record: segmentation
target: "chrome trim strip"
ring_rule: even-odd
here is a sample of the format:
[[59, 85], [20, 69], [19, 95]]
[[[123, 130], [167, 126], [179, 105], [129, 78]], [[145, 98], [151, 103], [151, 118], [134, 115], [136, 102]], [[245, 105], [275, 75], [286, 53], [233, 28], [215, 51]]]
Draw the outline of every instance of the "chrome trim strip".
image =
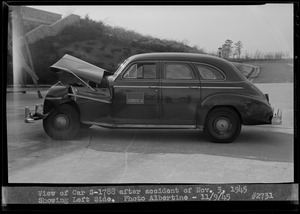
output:
[[244, 83], [248, 81], [249, 80], [243, 81], [227, 81], [223, 82], [215, 80], [207, 80], [205, 81], [199, 81], [203, 84], [231, 84]]
[[206, 86], [202, 87], [202, 89], [239, 89], [240, 90], [245, 88], [241, 87], [204, 87]]
[[[188, 88], [195, 87], [193, 86], [123, 86], [120, 85], [116, 86], [113, 87], [121, 88], [123, 87], [124, 88], [150, 88], [152, 87], [153, 89], [164, 88]], [[196, 87], [200, 89], [200, 87], [195, 86]]]
[[50, 100], [60, 100], [64, 98], [62, 97], [45, 97], [45, 99]]
[[80, 95], [75, 94], [77, 95], [71, 94], [67, 94], [70, 96], [74, 96], [76, 98], [80, 98], [92, 100], [106, 103], [112, 103], [110, 101], [102, 100], [89, 97]]
[[210, 87], [202, 86], [204, 87], [196, 86], [130, 86], [118, 85], [113, 87], [122, 88], [148, 88], [152, 87], [161, 88], [167, 88], [165, 89], [171, 88], [169, 89], [173, 88], [184, 89], [184, 88], [193, 89], [201, 89], [199, 88], [206, 89], [245, 89], [242, 87], [225, 87], [227, 86], [221, 87]]
[[148, 88], [151, 86], [134, 86], [120, 85], [116, 85], [113, 87], [120, 88]]
[[176, 88], [181, 89], [186, 89], [184, 88], [191, 89], [200, 89], [200, 87], [194, 86], [162, 86], [159, 88], [172, 89], [174, 88], [175, 90]]
[[129, 128], [167, 128], [165, 129], [172, 128], [180, 128], [193, 129], [197, 128], [196, 125], [160, 125], [136, 124], [118, 124], [104, 123], [98, 122], [82, 121], [82, 123], [84, 123], [89, 124], [102, 126], [107, 127], [112, 127]]

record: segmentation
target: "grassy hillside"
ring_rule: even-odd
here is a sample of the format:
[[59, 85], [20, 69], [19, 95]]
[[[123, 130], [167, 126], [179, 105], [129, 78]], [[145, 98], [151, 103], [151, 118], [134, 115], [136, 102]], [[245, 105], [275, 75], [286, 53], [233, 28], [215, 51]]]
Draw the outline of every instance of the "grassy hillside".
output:
[[[59, 78], [47, 69], [67, 53], [95, 65], [106, 69], [113, 72], [115, 71], [119, 63], [131, 55], [142, 53], [157, 52], [186, 52], [203, 53], [203, 51], [194, 47], [190, 47], [180, 42], [169, 40], [163, 40], [149, 36], [145, 36], [135, 32], [118, 27], [113, 27], [105, 25], [101, 22], [96, 22], [86, 17], [78, 22], [78, 24], [66, 27], [60, 34], [53, 37], [48, 37], [38, 41], [30, 45], [30, 48], [33, 60], [35, 70], [39, 78], [39, 84], [54, 84]], [[27, 79], [27, 83], [31, 82], [30, 76]]]

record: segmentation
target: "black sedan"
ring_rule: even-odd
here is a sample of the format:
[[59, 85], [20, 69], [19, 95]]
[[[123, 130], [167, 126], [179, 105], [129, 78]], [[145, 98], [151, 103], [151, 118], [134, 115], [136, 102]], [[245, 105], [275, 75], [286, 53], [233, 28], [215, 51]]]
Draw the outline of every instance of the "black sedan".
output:
[[241, 125], [281, 124], [281, 109], [275, 112], [269, 102], [268, 95], [261, 92], [258, 88], [245, 78], [237, 68], [227, 60], [208, 55], [187, 53], [151, 53], [131, 56], [122, 63], [116, 72], [112, 73], [74, 57], [66, 55], [56, 63], [49, 68], [55, 72], [68, 72], [77, 78], [80, 83], [67, 85], [59, 82], [50, 88], [40, 110], [37, 104], [35, 113], [31, 113], [28, 107], [25, 108], [25, 122], [32, 122], [39, 119], [43, 119], [43, 126], [45, 131], [51, 138], [60, 140], [73, 139], [81, 128], [87, 128], [94, 124], [105, 127], [128, 128], [203, 129], [208, 138], [214, 142], [232, 142], [240, 135]]

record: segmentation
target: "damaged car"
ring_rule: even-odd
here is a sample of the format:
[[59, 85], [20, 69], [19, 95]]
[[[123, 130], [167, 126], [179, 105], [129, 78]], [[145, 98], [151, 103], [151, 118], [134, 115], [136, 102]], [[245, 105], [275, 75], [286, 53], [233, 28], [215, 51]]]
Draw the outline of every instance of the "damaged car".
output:
[[25, 107], [25, 122], [29, 123], [42, 118], [45, 132], [52, 138], [58, 140], [65, 140], [74, 138], [81, 128], [87, 128], [93, 125], [111, 128], [151, 128], [176, 129], [201, 129], [212, 142], [226, 143], [234, 141], [240, 134], [242, 125], [281, 124], [282, 114], [280, 109], [275, 111], [270, 104], [268, 95], [261, 92], [256, 86], [246, 79], [234, 65], [225, 59], [204, 54], [182, 53], [149, 53], [131, 56], [120, 65], [116, 72], [112, 73], [70, 55], [66, 55], [49, 68], [54, 72], [66, 72], [73, 75], [78, 80], [78, 84], [64, 84], [59, 82], [51, 87], [46, 94], [43, 105], [36, 105], [35, 112], [31, 113], [29, 107]]

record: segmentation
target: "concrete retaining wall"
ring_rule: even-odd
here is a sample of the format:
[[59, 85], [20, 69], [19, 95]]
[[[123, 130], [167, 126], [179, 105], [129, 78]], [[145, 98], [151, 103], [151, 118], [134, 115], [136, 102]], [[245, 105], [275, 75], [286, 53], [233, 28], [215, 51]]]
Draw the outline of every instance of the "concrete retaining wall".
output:
[[72, 14], [70, 15], [57, 21], [50, 25], [41, 25], [38, 27], [32, 30], [26, 34], [28, 41], [28, 43], [33, 43], [43, 38], [48, 36], [52, 36], [56, 35], [61, 32], [62, 29], [67, 26], [73, 24], [77, 23], [80, 19], [80, 16]]
[[31, 20], [35, 22], [42, 22], [50, 24], [53, 23], [62, 18], [62, 15], [60, 14], [49, 12], [32, 8], [28, 7], [20, 7], [20, 11], [24, 20], [28, 20], [29, 21]]
[[65, 27], [76, 23], [80, 20], [80, 16], [72, 14], [62, 19], [62, 15], [60, 14], [49, 12], [28, 7], [20, 6], [11, 6], [10, 9], [13, 23], [16, 23], [17, 19], [17, 15], [16, 11], [20, 11], [26, 34], [27, 39], [29, 44], [37, 41], [45, 37], [50, 36], [54, 36], [61, 32], [61, 30]]
[[19, 10], [22, 16], [23, 23], [24, 25], [24, 29], [26, 33], [42, 24], [46, 24], [49, 25], [61, 19], [62, 17], [62, 15], [60, 14], [49, 12], [32, 8], [23, 6], [13, 6], [9, 9], [12, 11], [12, 16], [13, 18], [17, 18], [17, 16], [15, 12], [17, 10]]

